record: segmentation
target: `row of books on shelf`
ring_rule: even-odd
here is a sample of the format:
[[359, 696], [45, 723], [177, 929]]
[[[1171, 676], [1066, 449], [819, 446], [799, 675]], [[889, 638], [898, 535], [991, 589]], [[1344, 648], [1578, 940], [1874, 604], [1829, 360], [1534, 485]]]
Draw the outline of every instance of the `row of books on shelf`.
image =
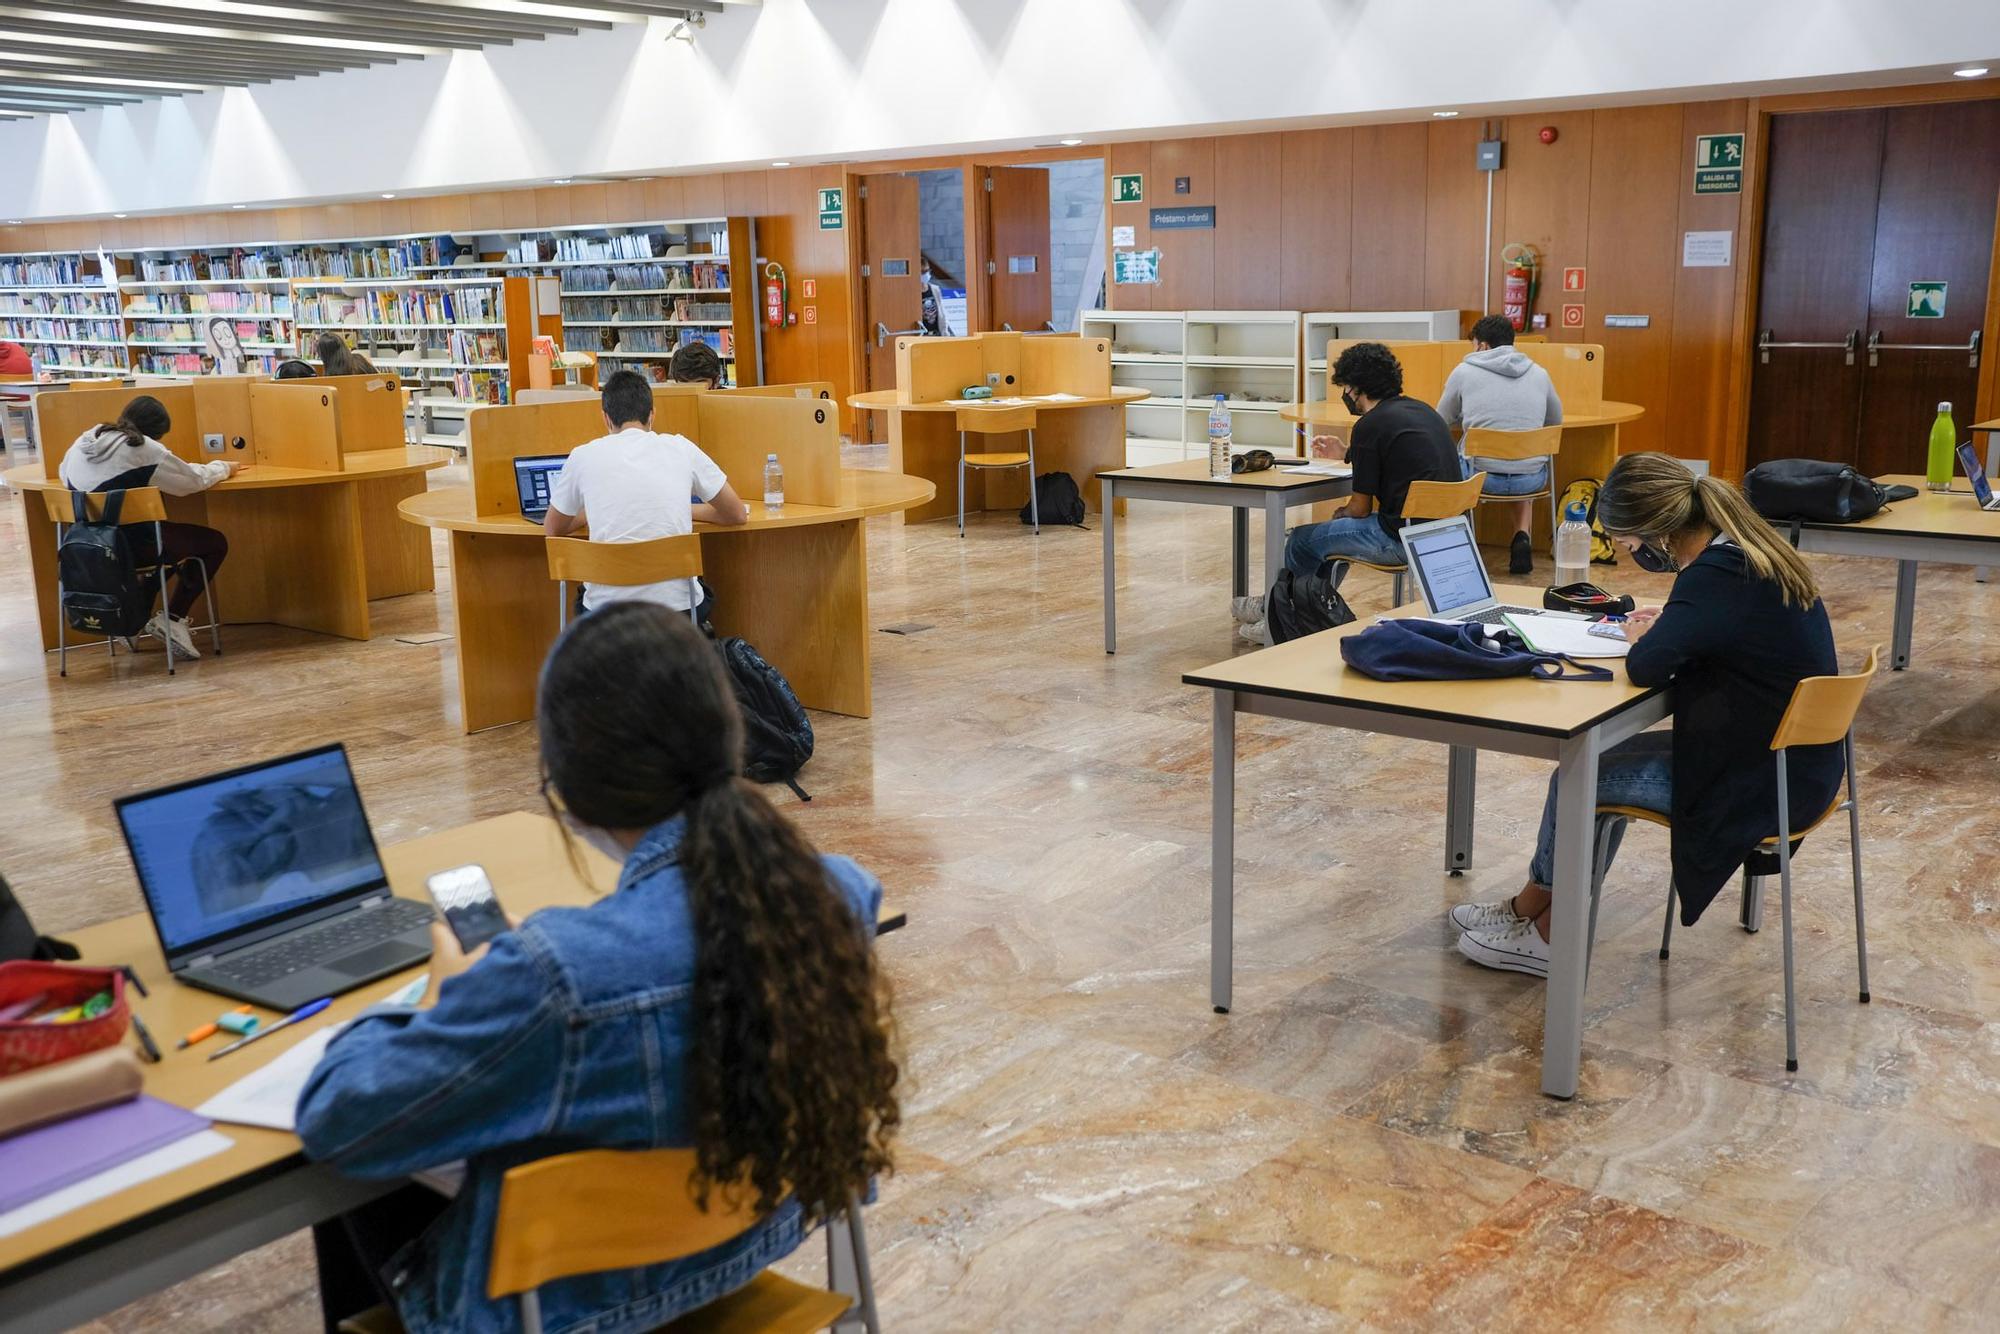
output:
[[504, 405], [511, 402], [508, 377], [504, 372], [458, 370], [451, 375], [452, 397], [467, 403], [491, 405]]
[[564, 322], [596, 322], [641, 323], [674, 319], [706, 319], [727, 321], [732, 318], [732, 309], [728, 301], [703, 301], [692, 298], [638, 297], [587, 297], [569, 299], [563, 309]]
[[120, 324], [114, 320], [74, 319], [61, 320], [16, 318], [5, 322], [5, 335], [15, 341], [86, 340], [122, 342], [124, 337]]
[[300, 319], [309, 323], [348, 324], [415, 324], [496, 323], [501, 321], [501, 293], [497, 284], [492, 287], [473, 285], [447, 288], [403, 289], [371, 289], [356, 293], [331, 293], [303, 296], [299, 303]]
[[[220, 374], [214, 358], [205, 353], [192, 351], [146, 351], [134, 355], [133, 369], [141, 374], [168, 376], [191, 376]], [[275, 376], [277, 365], [286, 358], [282, 353], [247, 357], [244, 373]]]
[[354, 348], [372, 361], [416, 361], [497, 364], [505, 361], [504, 338], [499, 332], [478, 333], [467, 331], [424, 330], [392, 336], [379, 334], [355, 338]]
[[116, 298], [108, 293], [102, 296], [85, 293], [0, 293], [0, 318], [24, 316], [93, 317], [115, 317], [117, 313]]
[[114, 349], [65, 347], [34, 357], [34, 363], [38, 371], [91, 369], [126, 370], [126, 354], [122, 346]]
[[459, 248], [447, 237], [415, 238], [344, 247], [312, 246], [286, 251], [279, 258], [279, 272], [286, 277], [342, 277], [362, 279], [384, 279], [408, 276], [411, 269], [448, 264]]
[[607, 330], [587, 328], [564, 332], [568, 349], [597, 353], [601, 359], [626, 354], [665, 354], [692, 343], [706, 343], [722, 357], [734, 356], [733, 339], [729, 329], [698, 330], [694, 329], [629, 329]]
[[93, 265], [86, 269], [87, 260], [79, 256], [45, 256], [0, 260], [0, 284], [15, 286], [62, 286], [95, 284], [103, 282]]
[[578, 267], [564, 276], [564, 295], [576, 293], [588, 294], [618, 291], [657, 291], [728, 287], [728, 267], [726, 262], [702, 261], [686, 265], [646, 264]]
[[[607, 359], [599, 361], [598, 370], [600, 378], [621, 370], [632, 370], [654, 383], [665, 383], [669, 381], [669, 364], [664, 361], [639, 361], [622, 363]], [[737, 380], [734, 361], [724, 361], [722, 388], [732, 388], [736, 386]]]
[[147, 282], [186, 282], [228, 280], [269, 279], [285, 276], [279, 269], [279, 257], [270, 251], [255, 249], [235, 249], [224, 253], [191, 255], [177, 258], [140, 256], [138, 260], [139, 275]]
[[167, 315], [190, 314], [265, 314], [290, 315], [292, 302], [288, 294], [264, 291], [246, 292], [219, 290], [215, 291], [172, 291], [152, 292], [126, 306], [124, 312], [127, 316], [160, 314]]
[[131, 322], [130, 338], [137, 341], [178, 340], [182, 341], [201, 340], [212, 331], [219, 335], [225, 330], [233, 332], [241, 343], [283, 342], [287, 339], [282, 325], [274, 327], [258, 321], [232, 321], [225, 316], [215, 316], [205, 320], [139, 320]]

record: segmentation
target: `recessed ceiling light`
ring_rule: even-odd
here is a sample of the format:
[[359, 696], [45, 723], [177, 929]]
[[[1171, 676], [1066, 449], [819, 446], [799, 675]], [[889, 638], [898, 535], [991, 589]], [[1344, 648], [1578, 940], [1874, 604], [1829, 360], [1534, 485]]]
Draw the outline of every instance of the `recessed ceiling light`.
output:
[[394, 199], [397, 197], [395, 193], [391, 192], [383, 192], [380, 197], [384, 199]]
[[770, 163], [771, 167], [776, 168], [788, 168], [793, 164], [788, 160], [777, 160]]
[[128, 216], [126, 213], [121, 212], [113, 214], [114, 218], [123, 219]]
[[1080, 146], [1084, 141], [1079, 138], [1063, 138], [1058, 141], [1061, 146], [1068, 147]]
[[242, 203], [231, 204], [231, 209], [241, 210], [247, 208], [247, 204]]
[[1457, 117], [1460, 113], [1455, 110], [1442, 110], [1431, 113], [1434, 118], [1439, 118], [1444, 119]]
[[1980, 66], [1972, 66], [1958, 69], [1953, 71], [1955, 77], [1968, 78], [1974, 78], [1984, 76], [1989, 73], [1988, 67]]
[[22, 225], [22, 220], [16, 219], [9, 219], [7, 225], [14, 226]]
[[554, 178], [550, 183], [554, 185], [566, 185], [572, 183], [573, 178]]

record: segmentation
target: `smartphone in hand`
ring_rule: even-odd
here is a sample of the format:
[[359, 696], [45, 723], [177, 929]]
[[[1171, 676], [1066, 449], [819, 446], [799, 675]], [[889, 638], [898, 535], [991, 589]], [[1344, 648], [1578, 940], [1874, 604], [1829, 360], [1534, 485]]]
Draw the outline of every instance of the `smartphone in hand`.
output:
[[469, 864], [436, 873], [427, 878], [426, 888], [463, 950], [469, 953], [511, 928], [497, 901], [489, 878], [482, 866]]

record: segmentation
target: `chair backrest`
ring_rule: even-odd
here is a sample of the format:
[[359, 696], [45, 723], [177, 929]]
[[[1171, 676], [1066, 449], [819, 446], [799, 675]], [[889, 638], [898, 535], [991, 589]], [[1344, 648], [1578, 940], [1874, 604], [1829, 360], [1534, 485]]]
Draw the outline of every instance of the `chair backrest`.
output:
[[956, 413], [956, 429], [962, 432], [981, 434], [1000, 434], [1034, 429], [1036, 422], [1036, 408], [1030, 405], [1005, 407], [960, 407]]
[[1804, 678], [1799, 682], [1772, 739], [1771, 748], [1777, 750], [1796, 745], [1826, 744], [1842, 740], [1851, 730], [1866, 690], [1878, 668], [1880, 645], [1872, 646], [1862, 669], [1854, 674]]
[[[167, 519], [161, 492], [155, 487], [126, 488], [119, 518], [119, 526], [163, 521]], [[76, 491], [49, 489], [42, 492], [47, 515], [51, 522], [67, 525], [76, 521], [72, 498]], [[101, 519], [109, 492], [86, 493], [86, 511], [92, 520]]]
[[565, 1277], [663, 1263], [705, 1251], [747, 1231], [759, 1221], [746, 1189], [733, 1202], [723, 1190], [711, 1187], [707, 1211], [696, 1206], [691, 1186], [697, 1158], [693, 1149], [590, 1150], [549, 1157], [512, 1168], [503, 1177], [489, 1265], [487, 1295], [496, 1301]]
[[1480, 472], [1460, 482], [1447, 482], [1424, 480], [1413, 481], [1408, 488], [1401, 517], [1410, 521], [1426, 521], [1453, 517], [1465, 513], [1476, 505], [1482, 493], [1486, 474]]
[[690, 534], [632, 542], [597, 542], [581, 538], [549, 538], [546, 543], [549, 572], [551, 580], [587, 582], [612, 586], [630, 586], [698, 576], [702, 571], [700, 538]]
[[1466, 428], [1463, 441], [1463, 452], [1468, 456], [1501, 460], [1522, 460], [1552, 457], [1560, 451], [1562, 429], [1559, 425], [1527, 430], [1503, 430], [1492, 428]]

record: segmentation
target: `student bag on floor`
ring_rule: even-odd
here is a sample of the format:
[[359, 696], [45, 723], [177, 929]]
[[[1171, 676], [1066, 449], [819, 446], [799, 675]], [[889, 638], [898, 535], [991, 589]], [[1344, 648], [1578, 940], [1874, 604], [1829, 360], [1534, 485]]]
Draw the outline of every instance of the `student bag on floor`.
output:
[[1598, 499], [1602, 484], [1598, 479], [1585, 477], [1572, 480], [1563, 490], [1557, 508], [1558, 514], [1567, 514], [1572, 503], [1581, 503], [1585, 506], [1587, 523], [1590, 529], [1590, 560], [1592, 564], [1616, 564], [1616, 548], [1602, 524], [1598, 514]]
[[1347, 665], [1368, 676], [1385, 681], [1436, 681], [1530, 676], [1543, 680], [1610, 680], [1610, 668], [1583, 663], [1564, 655], [1534, 652], [1517, 633], [1472, 624], [1439, 622], [1416, 619], [1388, 619], [1340, 640], [1340, 652]]
[[119, 522], [124, 491], [106, 493], [100, 520], [89, 519], [86, 493], [72, 491], [73, 521], [65, 532], [58, 551], [58, 572], [61, 585], [61, 609], [72, 629], [108, 637], [137, 635], [150, 619], [155, 590], [140, 576], [138, 564]]
[[1324, 560], [1312, 575], [1299, 578], [1289, 569], [1281, 570], [1266, 598], [1266, 621], [1271, 644], [1275, 645], [1352, 622], [1355, 615], [1338, 590], [1349, 567], [1348, 561]]
[[[1083, 526], [1086, 514], [1084, 502], [1075, 480], [1066, 472], [1051, 472], [1040, 475], [1034, 482], [1040, 524], [1058, 526]], [[1030, 506], [1024, 504], [1019, 513], [1021, 522], [1027, 524], [1035, 522], [1035, 515]]]
[[795, 778], [814, 752], [814, 733], [808, 716], [785, 677], [741, 637], [718, 639], [717, 648], [727, 671], [744, 722], [743, 774], [755, 782], [783, 782], [803, 801], [812, 800]]

